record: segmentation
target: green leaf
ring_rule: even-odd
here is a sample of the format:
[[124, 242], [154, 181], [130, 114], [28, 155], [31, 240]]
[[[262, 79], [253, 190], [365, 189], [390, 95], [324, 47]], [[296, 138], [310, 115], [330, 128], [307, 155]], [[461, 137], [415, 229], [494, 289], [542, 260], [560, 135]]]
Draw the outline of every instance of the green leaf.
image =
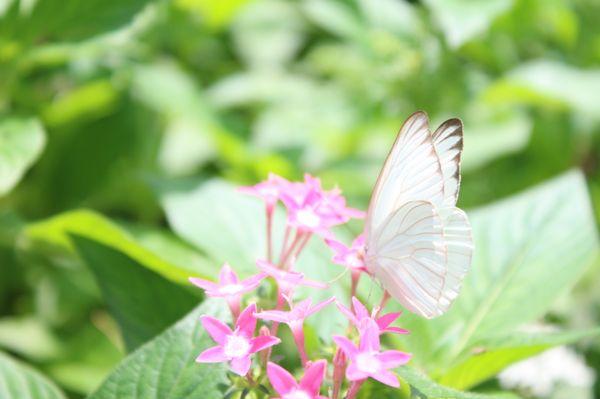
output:
[[506, 336], [489, 338], [481, 341], [472, 346], [466, 360], [455, 365], [439, 379], [439, 383], [461, 390], [468, 389], [494, 376], [511, 364], [540, 353], [552, 347], [574, 343], [582, 339], [599, 335], [600, 328], [587, 331], [574, 331], [555, 333], [538, 334], [514, 333]]
[[0, 346], [29, 359], [40, 361], [44, 361], [55, 357], [61, 352], [61, 344], [53, 334], [49, 327], [42, 322], [39, 318], [31, 317], [5, 317], [0, 319]]
[[[46, 40], [57, 41], [79, 40], [88, 38], [120, 27], [131, 21], [135, 14], [151, 1], [147, 0], [134, 0], [123, 2], [116, 0], [89, 0], [82, 2], [75, 0], [40, 0], [26, 5], [21, 1], [21, 7], [17, 7], [13, 15], [5, 15], [5, 18], [10, 18], [12, 30], [10, 32], [16, 38], [34, 40], [42, 37]], [[4, 33], [8, 33], [5, 28]], [[16, 0], [14, 3], [19, 4]]]
[[439, 23], [448, 43], [453, 47], [457, 47], [475, 37], [485, 32], [496, 18], [501, 14], [509, 10], [512, 6], [514, 0], [489, 0], [483, 1], [461, 0], [426, 0], [425, 3]]
[[497, 120], [487, 118], [481, 121], [474, 121], [474, 123], [465, 123], [466, 127], [465, 132], [465, 146], [462, 161], [462, 168], [466, 171], [475, 169], [490, 162], [492, 160], [501, 156], [513, 153], [523, 149], [528, 143], [531, 130], [531, 121], [525, 116], [515, 112], [511, 112], [509, 116]]
[[448, 313], [439, 318], [427, 322], [406, 313], [403, 323], [414, 333], [402, 339], [411, 352], [415, 353], [415, 361], [440, 375], [476, 343], [490, 337], [509, 333], [519, 326], [532, 321], [541, 316], [552, 306], [553, 301], [573, 285], [598, 254], [598, 239], [584, 178], [580, 172], [570, 172], [547, 183], [511, 198], [469, 213], [473, 229], [475, 248], [473, 263], [460, 295]]
[[597, 119], [600, 112], [600, 69], [584, 70], [554, 61], [540, 60], [521, 65], [509, 73], [505, 78], [490, 86], [484, 94], [484, 98], [491, 103], [506, 103], [529, 104], [554, 108], [566, 107], [591, 118]]
[[13, 189], [32, 165], [38, 159], [44, 148], [46, 140], [44, 129], [40, 123], [35, 119], [24, 119], [10, 118], [0, 122], [0, 195], [4, 195]]
[[73, 242], [78, 252], [95, 275], [109, 309], [119, 324], [128, 350], [132, 350], [161, 332], [193, 308], [197, 301], [196, 297], [191, 294], [182, 287], [165, 279], [128, 256], [112, 248], [81, 236], [72, 235]]
[[39, 373], [28, 366], [11, 358], [0, 352], [0, 397], [4, 398], [33, 399], [66, 399], [66, 396], [50, 381]]
[[488, 394], [465, 392], [458, 391], [441, 385], [432, 381], [427, 377], [413, 368], [404, 366], [398, 369], [397, 372], [401, 379], [410, 385], [411, 394], [411, 398], [420, 399], [516, 399], [519, 397], [511, 393], [492, 393]]
[[224, 391], [230, 384], [226, 377], [225, 366], [221, 364], [198, 364], [193, 361], [201, 351], [214, 344], [199, 323], [199, 315], [207, 314], [223, 319], [227, 313], [226, 309], [215, 302], [208, 301], [191, 312], [186, 317], [157, 337], [133, 353], [120, 364], [94, 394], [90, 395], [88, 399], [126, 399], [166, 398], [189, 399], [199, 398], [206, 399], [221, 399]]
[[[57, 247], [63, 250], [74, 251], [68, 233], [73, 233], [96, 241], [121, 252], [153, 271], [173, 281], [187, 284], [187, 280], [191, 275], [204, 276], [214, 274], [208, 261], [199, 261], [200, 255], [195, 255], [196, 262], [175, 264], [171, 261], [182, 259], [180, 254], [173, 254], [164, 241], [160, 247], [161, 252], [157, 251], [156, 240], [151, 245], [148, 240], [141, 239], [142, 243], [137, 241], [134, 233], [132, 234], [115, 223], [99, 214], [89, 210], [75, 210], [38, 222], [31, 224], [24, 229], [23, 233], [28, 245], [41, 244], [52, 247]], [[172, 251], [181, 252], [181, 246], [176, 246]], [[190, 253], [186, 252], [189, 258]]]

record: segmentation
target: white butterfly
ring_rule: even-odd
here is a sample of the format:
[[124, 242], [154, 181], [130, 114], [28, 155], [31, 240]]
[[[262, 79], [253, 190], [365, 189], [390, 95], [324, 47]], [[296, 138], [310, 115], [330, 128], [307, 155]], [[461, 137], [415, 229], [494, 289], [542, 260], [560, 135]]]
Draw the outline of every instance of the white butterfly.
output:
[[459, 292], [462, 281], [470, 266], [473, 248], [470, 226], [466, 214], [456, 207], [460, 181], [460, 161], [463, 144], [462, 122], [458, 119], [447, 120], [432, 134], [429, 129], [427, 115], [423, 112], [416, 112], [409, 117], [403, 125], [380, 173], [371, 198], [366, 219], [365, 232], [366, 238], [365, 261], [370, 274], [377, 278], [390, 295], [411, 311], [429, 318], [438, 316], [446, 312]]

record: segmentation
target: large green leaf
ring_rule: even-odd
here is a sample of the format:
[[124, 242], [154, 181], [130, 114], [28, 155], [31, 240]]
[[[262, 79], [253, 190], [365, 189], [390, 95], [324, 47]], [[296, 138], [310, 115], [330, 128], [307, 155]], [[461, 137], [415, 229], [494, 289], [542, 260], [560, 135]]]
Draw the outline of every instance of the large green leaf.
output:
[[582, 339], [600, 334], [600, 328], [588, 331], [577, 331], [556, 333], [538, 334], [515, 333], [506, 336], [489, 338], [481, 341], [473, 345], [470, 352], [464, 361], [455, 365], [439, 379], [439, 383], [458, 389], [468, 389], [492, 377], [511, 364], [540, 353], [552, 347], [559, 345], [564, 345], [577, 342]]
[[197, 301], [196, 297], [191, 294], [179, 285], [167, 280], [121, 252], [100, 243], [81, 236], [72, 235], [73, 242], [78, 252], [91, 269], [101, 289], [110, 311], [114, 316], [119, 324], [128, 350], [132, 350], [164, 330], [193, 308]]
[[469, 213], [473, 229], [475, 248], [473, 265], [466, 279], [460, 296], [447, 314], [433, 321], [426, 321], [407, 314], [403, 321], [414, 333], [407, 337], [409, 349], [416, 354], [415, 361], [437, 370], [437, 374], [441, 374], [476, 343], [490, 337], [510, 333], [518, 326], [530, 322], [543, 315], [550, 307], [555, 299], [573, 285], [598, 253], [598, 239], [584, 178], [579, 172], [571, 172], [547, 183], [511, 198]]
[[24, 119], [10, 118], [0, 122], [0, 195], [4, 195], [16, 186], [27, 170], [36, 160], [42, 152], [46, 142], [45, 133], [40, 123], [34, 119]]
[[147, 229], [131, 227], [124, 228], [99, 214], [89, 210], [75, 210], [38, 222], [31, 224], [25, 228], [23, 234], [29, 243], [37, 243], [51, 247], [56, 247], [72, 251], [73, 249], [68, 233], [72, 233], [89, 238], [120, 251], [146, 267], [175, 282], [186, 283], [189, 276], [193, 275], [204, 276], [214, 274], [211, 264], [200, 255], [180, 243], [171, 245], [175, 240], [159, 232], [150, 233]]
[[0, 397], [8, 399], [16, 398], [21, 399], [65, 399], [66, 397], [54, 384], [36, 371], [0, 352]]
[[140, 348], [123, 361], [89, 399], [133, 399], [160, 398], [187, 399], [223, 399], [223, 384], [227, 384], [224, 366], [219, 364], [198, 364], [193, 361], [201, 351], [214, 344], [199, 323], [199, 315], [209, 314], [222, 319], [228, 312], [214, 302], [206, 302], [191, 312], [183, 319], [156, 338]]

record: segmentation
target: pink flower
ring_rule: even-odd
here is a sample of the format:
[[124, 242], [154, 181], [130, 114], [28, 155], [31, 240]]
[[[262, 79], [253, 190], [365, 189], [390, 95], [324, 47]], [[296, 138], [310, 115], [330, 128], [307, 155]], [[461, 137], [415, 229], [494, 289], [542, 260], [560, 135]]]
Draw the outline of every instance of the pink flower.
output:
[[330, 191], [324, 191], [321, 186], [320, 180], [311, 176], [306, 173], [304, 183], [293, 183], [282, 193], [281, 198], [288, 211], [288, 221], [289, 225], [296, 228], [305, 233], [314, 233], [326, 237], [330, 236], [329, 229], [334, 226], [345, 223], [351, 218], [360, 218], [364, 217], [364, 212], [352, 208], [346, 207], [346, 202], [339, 189], [334, 189]]
[[320, 387], [325, 374], [327, 363], [324, 359], [312, 363], [307, 367], [303, 376], [298, 384], [293, 376], [286, 370], [275, 363], [269, 362], [267, 366], [267, 374], [272, 386], [280, 397], [279, 399], [327, 399], [319, 395]]
[[235, 330], [233, 331], [225, 324], [219, 320], [210, 316], [202, 316], [201, 321], [203, 326], [211, 337], [218, 345], [205, 350], [197, 357], [196, 361], [200, 363], [211, 363], [229, 361], [231, 370], [237, 374], [242, 376], [247, 374], [251, 366], [251, 355], [255, 353], [280, 343], [280, 339], [276, 337], [262, 335], [257, 337], [253, 337], [257, 321], [253, 314], [256, 312], [256, 304], [251, 304], [241, 313], [235, 325]]
[[198, 278], [191, 278], [188, 280], [195, 285], [205, 290], [206, 295], [212, 297], [225, 297], [235, 318], [239, 314], [241, 297], [245, 293], [249, 292], [257, 288], [266, 275], [262, 274], [255, 275], [247, 279], [240, 281], [235, 273], [226, 262], [222, 267], [219, 276], [219, 282], [215, 283], [210, 281]]
[[359, 234], [352, 243], [351, 247], [348, 247], [342, 243], [334, 239], [327, 239], [325, 240], [328, 246], [336, 252], [332, 259], [334, 263], [347, 267], [351, 272], [351, 279], [352, 283], [351, 288], [351, 296], [355, 295], [357, 286], [362, 273], [367, 271], [366, 265], [364, 261], [365, 247], [365, 238], [363, 234]]
[[380, 317], [376, 316], [378, 309], [373, 309], [372, 314], [369, 314], [367, 309], [356, 297], [352, 297], [353, 311], [349, 309], [339, 302], [335, 302], [342, 313], [356, 326], [359, 331], [363, 331], [370, 323], [372, 320], [378, 326], [380, 335], [386, 332], [400, 334], [408, 334], [410, 331], [401, 328], [390, 326], [401, 314], [401, 312], [388, 313]]
[[361, 381], [370, 377], [390, 386], [395, 387], [399, 387], [399, 382], [395, 374], [387, 370], [395, 368], [408, 362], [411, 356], [410, 354], [395, 350], [380, 352], [379, 327], [374, 321], [369, 320], [363, 331], [361, 332], [360, 343], [358, 348], [347, 338], [343, 336], [334, 336], [333, 339], [339, 347], [346, 355], [349, 359], [350, 363], [346, 371], [346, 377], [351, 381]]
[[342, 243], [334, 239], [327, 239], [326, 242], [329, 247], [335, 251], [335, 254], [332, 259], [334, 263], [344, 266], [353, 271], [363, 272], [367, 272], [365, 261], [364, 263], [365, 241], [364, 234], [361, 234], [355, 238], [350, 247], [348, 247]]
[[303, 323], [306, 318], [317, 312], [335, 300], [335, 298], [333, 297], [314, 306], [312, 306], [312, 301], [310, 298], [300, 302], [294, 306], [290, 303], [290, 311], [273, 310], [260, 312], [255, 314], [256, 317], [265, 320], [287, 324], [291, 330], [293, 336], [299, 351], [303, 366], [307, 363], [308, 360], [305, 349], [304, 342]]
[[295, 288], [299, 285], [322, 289], [327, 288], [327, 284], [305, 278], [303, 273], [282, 270], [277, 268], [269, 262], [262, 260], [257, 260], [257, 264], [260, 270], [265, 274], [275, 279], [280, 290], [281, 295], [291, 297]]
[[245, 186], [238, 189], [240, 192], [258, 197], [263, 199], [269, 212], [271, 212], [284, 191], [287, 190], [291, 183], [285, 179], [273, 173], [270, 173], [267, 180], [259, 183], [253, 186]]

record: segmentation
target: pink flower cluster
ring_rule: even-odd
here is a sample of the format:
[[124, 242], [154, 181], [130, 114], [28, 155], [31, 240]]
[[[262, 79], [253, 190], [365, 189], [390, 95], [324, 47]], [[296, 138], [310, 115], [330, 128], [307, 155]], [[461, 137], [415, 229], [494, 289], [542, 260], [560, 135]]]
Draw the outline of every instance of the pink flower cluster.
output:
[[[319, 180], [307, 174], [303, 182], [291, 182], [272, 173], [267, 180], [251, 187], [242, 187], [240, 191], [260, 198], [265, 202], [267, 246], [265, 259], [257, 260], [258, 273], [244, 280], [240, 279], [228, 264], [223, 265], [217, 282], [191, 277], [190, 282], [204, 290], [207, 296], [224, 298], [230, 308], [234, 323], [232, 327], [213, 317], [205, 315], [201, 317], [201, 324], [217, 345], [203, 351], [196, 359], [199, 363], [228, 362], [231, 371], [240, 376], [244, 389], [268, 389], [263, 383], [269, 382], [273, 393], [281, 399], [338, 399], [345, 388], [347, 399], [354, 399], [361, 385], [368, 377], [394, 387], [399, 386], [399, 382], [392, 369], [408, 362], [410, 355], [396, 350], [381, 351], [380, 336], [385, 333], [404, 334], [408, 331], [390, 325], [399, 317], [400, 313], [379, 314], [389, 296], [384, 294], [381, 303], [370, 312], [356, 297], [356, 289], [361, 274], [367, 272], [364, 262], [364, 239], [360, 235], [349, 247], [336, 239], [331, 228], [348, 222], [352, 218], [363, 218], [365, 213], [348, 207], [339, 189], [324, 191]], [[334, 252], [333, 262], [350, 269], [352, 281], [351, 304], [349, 308], [333, 297], [320, 303], [313, 303], [311, 299], [295, 301], [294, 292], [299, 285], [319, 289], [328, 288], [327, 284], [306, 278], [304, 274], [294, 269], [295, 262], [313, 235], [321, 237]], [[327, 359], [310, 359], [305, 347], [304, 320], [332, 303], [348, 318], [351, 328], [347, 328], [347, 335], [336, 335], [331, 338], [336, 345], [331, 378], [327, 378]], [[282, 341], [277, 337], [279, 324], [286, 324], [291, 332], [304, 373], [299, 382], [285, 369], [271, 361], [272, 349]], [[287, 214], [285, 232], [277, 261], [273, 255], [273, 233], [274, 213], [279, 202], [285, 207]], [[257, 289], [264, 279], [271, 279], [277, 288], [275, 298], [261, 298], [262, 310], [255, 303], [249, 303], [242, 311], [243, 295]], [[327, 382], [327, 396], [321, 396], [323, 381]], [[255, 336], [259, 319], [263, 325]]]

